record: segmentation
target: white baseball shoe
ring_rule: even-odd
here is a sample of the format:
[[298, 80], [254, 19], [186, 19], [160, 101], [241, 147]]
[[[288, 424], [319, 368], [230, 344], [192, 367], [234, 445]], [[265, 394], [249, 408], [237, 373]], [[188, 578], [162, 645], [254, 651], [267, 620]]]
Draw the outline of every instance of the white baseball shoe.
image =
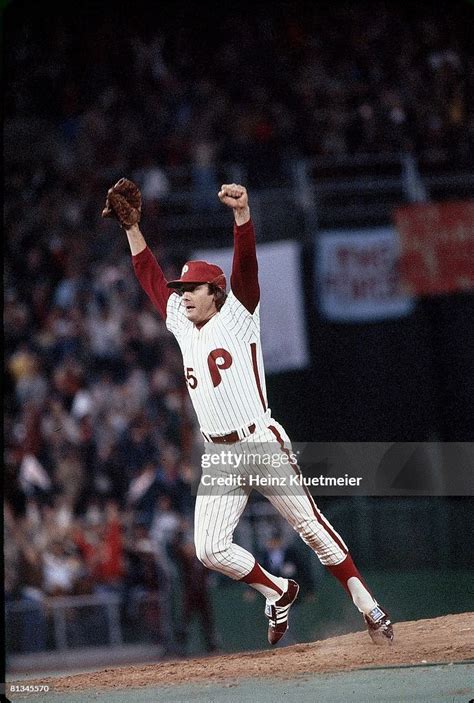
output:
[[269, 618], [268, 635], [268, 640], [270, 644], [275, 645], [283, 636], [288, 628], [288, 617], [290, 608], [298, 596], [299, 586], [295, 581], [290, 579], [288, 582], [288, 589], [276, 602], [272, 603], [267, 600], [265, 610], [265, 615]]
[[385, 646], [393, 644], [394, 636], [393, 627], [388, 615], [380, 606], [376, 605], [368, 614], [364, 615], [364, 619], [370, 636], [374, 644]]

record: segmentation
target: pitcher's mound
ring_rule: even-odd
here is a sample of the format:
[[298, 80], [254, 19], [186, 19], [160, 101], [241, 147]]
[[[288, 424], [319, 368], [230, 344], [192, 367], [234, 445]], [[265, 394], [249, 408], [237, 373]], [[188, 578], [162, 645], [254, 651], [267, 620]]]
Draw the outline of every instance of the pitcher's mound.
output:
[[303, 674], [346, 671], [369, 667], [384, 667], [430, 663], [449, 663], [474, 659], [474, 613], [463, 613], [424, 620], [395, 623], [395, 641], [392, 646], [378, 647], [372, 643], [366, 631], [331, 638], [311, 643], [295, 645], [281, 648], [184, 660], [167, 661], [159, 663], [108, 669], [91, 673], [74, 675], [48, 680], [42, 679], [41, 684], [50, 684], [57, 691], [69, 691], [108, 688], [120, 689], [181, 684], [206, 681], [218, 682], [233, 681], [255, 677], [291, 678]]

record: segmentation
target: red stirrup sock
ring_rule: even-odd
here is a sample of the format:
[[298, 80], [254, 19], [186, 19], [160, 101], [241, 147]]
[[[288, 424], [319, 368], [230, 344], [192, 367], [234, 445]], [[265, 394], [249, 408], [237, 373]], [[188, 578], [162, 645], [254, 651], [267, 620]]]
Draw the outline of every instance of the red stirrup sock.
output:
[[334, 577], [335, 576], [350, 596], [360, 612], [367, 613], [371, 611], [376, 605], [376, 601], [370, 593], [366, 585], [353, 562], [352, 557], [348, 554], [342, 562], [336, 565], [326, 565], [326, 567]]
[[264, 569], [256, 561], [254, 566], [248, 574], [239, 580], [248, 584], [256, 590], [263, 594], [268, 600], [275, 601], [279, 599], [288, 588], [288, 580], [271, 574]]

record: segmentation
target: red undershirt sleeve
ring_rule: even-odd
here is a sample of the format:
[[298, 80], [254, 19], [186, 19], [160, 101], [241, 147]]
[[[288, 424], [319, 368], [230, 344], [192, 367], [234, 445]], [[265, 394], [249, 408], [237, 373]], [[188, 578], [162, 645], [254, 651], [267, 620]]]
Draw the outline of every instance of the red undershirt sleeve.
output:
[[166, 318], [167, 302], [173, 290], [167, 287], [167, 283], [162, 270], [150, 249], [147, 247], [137, 255], [132, 256], [132, 261], [135, 273], [141, 286], [164, 320]]
[[256, 243], [254, 227], [250, 219], [246, 224], [238, 226], [234, 222], [234, 251], [231, 278], [231, 288], [234, 294], [237, 298], [252, 315], [256, 308], [260, 298], [260, 292], [258, 280], [258, 265], [256, 251]]

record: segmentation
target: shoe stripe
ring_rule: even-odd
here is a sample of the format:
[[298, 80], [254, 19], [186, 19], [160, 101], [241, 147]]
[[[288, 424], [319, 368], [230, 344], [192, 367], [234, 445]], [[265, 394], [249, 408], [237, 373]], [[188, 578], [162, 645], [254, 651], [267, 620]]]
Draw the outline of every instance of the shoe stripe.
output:
[[288, 621], [288, 616], [278, 616], [275, 618], [269, 618], [271, 624], [277, 623], [280, 624]]
[[[275, 615], [277, 616], [284, 615], [288, 613], [291, 606], [291, 604], [287, 605], [289, 606], [277, 607], [279, 606], [273, 606], [273, 610], [275, 611]], [[273, 617], [272, 608], [267, 606], [265, 609], [265, 613], [269, 617]]]
[[281, 615], [277, 615], [276, 618], [269, 618], [271, 622], [277, 622], [279, 623], [284, 622], [288, 620], [288, 614], [285, 614]]

